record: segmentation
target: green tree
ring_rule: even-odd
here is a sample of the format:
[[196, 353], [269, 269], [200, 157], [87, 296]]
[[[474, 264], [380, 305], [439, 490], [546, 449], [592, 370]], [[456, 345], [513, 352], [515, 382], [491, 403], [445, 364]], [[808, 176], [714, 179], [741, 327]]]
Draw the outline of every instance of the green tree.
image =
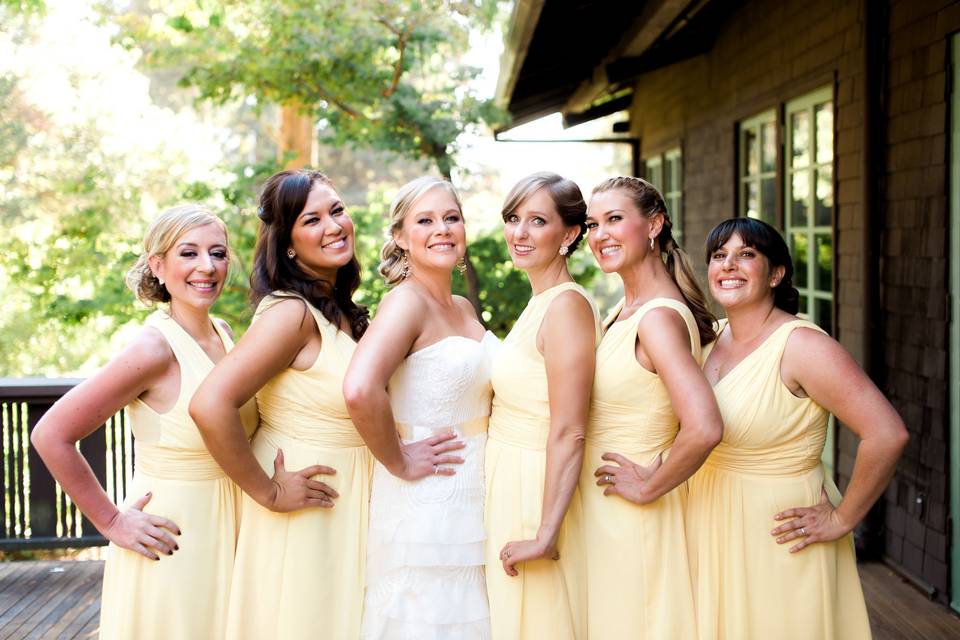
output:
[[[472, 126], [498, 124], [506, 116], [491, 100], [479, 97], [469, 86], [480, 70], [461, 63], [471, 28], [489, 29], [497, 10], [496, 0], [358, 0], [350, 2], [304, 0], [180, 1], [165, 4], [165, 10], [180, 8], [180, 12], [159, 27], [156, 20], [138, 13], [126, 16], [127, 43], [145, 48], [149, 64], [186, 67], [181, 84], [198, 89], [201, 98], [223, 103], [252, 95], [261, 104], [298, 105], [316, 119], [320, 141], [335, 146], [367, 146], [433, 162], [441, 174], [451, 179], [458, 136]], [[468, 295], [480, 311], [479, 282], [473, 263], [468, 261]]]

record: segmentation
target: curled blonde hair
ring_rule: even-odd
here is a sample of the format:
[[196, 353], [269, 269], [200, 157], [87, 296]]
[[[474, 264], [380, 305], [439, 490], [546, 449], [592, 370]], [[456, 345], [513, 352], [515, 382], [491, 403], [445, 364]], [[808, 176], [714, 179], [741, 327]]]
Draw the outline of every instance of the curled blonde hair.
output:
[[449, 181], [430, 176], [422, 176], [407, 183], [400, 188], [391, 206], [390, 224], [386, 231], [387, 240], [380, 250], [381, 261], [378, 267], [378, 271], [384, 278], [388, 286], [393, 286], [400, 283], [404, 279], [403, 264], [404, 250], [396, 243], [395, 236], [402, 230], [404, 219], [416, 202], [429, 191], [435, 188], [441, 188], [447, 191], [454, 199], [462, 216], [462, 206], [460, 198], [455, 188]]
[[144, 305], [151, 306], [157, 303], [165, 303], [170, 301], [171, 297], [165, 286], [160, 281], [149, 266], [149, 259], [153, 256], [162, 256], [173, 247], [180, 236], [191, 229], [212, 224], [218, 225], [227, 234], [225, 223], [205, 206], [191, 203], [172, 207], [161, 213], [148, 228], [143, 241], [143, 251], [136, 263], [126, 274], [126, 284]]
[[656, 239], [658, 252], [665, 263], [667, 271], [678, 287], [697, 324], [702, 345], [708, 344], [716, 338], [715, 325], [716, 319], [706, 303], [706, 299], [700, 287], [688, 256], [674, 239], [672, 233], [672, 221], [667, 211], [664, 199], [658, 190], [648, 182], [640, 178], [620, 176], [606, 180], [593, 189], [593, 194], [621, 189], [628, 194], [643, 217], [651, 218], [658, 213], [662, 214], [664, 222], [660, 232]]

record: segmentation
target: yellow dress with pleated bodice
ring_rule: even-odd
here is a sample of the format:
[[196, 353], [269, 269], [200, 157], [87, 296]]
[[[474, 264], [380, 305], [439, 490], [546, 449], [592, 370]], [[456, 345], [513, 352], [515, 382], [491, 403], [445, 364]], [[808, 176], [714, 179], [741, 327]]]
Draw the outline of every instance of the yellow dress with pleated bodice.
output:
[[[286, 470], [293, 471], [316, 463], [333, 467], [337, 474], [318, 477], [340, 493], [333, 508], [310, 508], [288, 513], [271, 512], [244, 494], [242, 518], [229, 608], [227, 637], [235, 639], [359, 638], [361, 627], [372, 457], [348, 415], [342, 392], [343, 378], [357, 343], [326, 319], [318, 309], [305, 302], [316, 322], [323, 342], [315, 363], [305, 371], [288, 368], [271, 379], [257, 394], [262, 423], [251, 445], [257, 459], [267, 474], [272, 476], [277, 449], [283, 449]], [[274, 294], [261, 301], [253, 322], [268, 308], [293, 294]]]
[[780, 364], [788, 338], [796, 328], [822, 329], [809, 322], [796, 319], [777, 328], [713, 387], [724, 422], [724, 438], [689, 482], [687, 526], [700, 638], [731, 640], [790, 639], [857, 640], [872, 637], [857, 569], [852, 534], [828, 543], [816, 543], [795, 554], [787, 551], [796, 541], [778, 545], [770, 531], [780, 524], [773, 516], [781, 510], [818, 504], [823, 487], [835, 505], [841, 496], [821, 461], [830, 414], [810, 398], [796, 397], [781, 380]]
[[680, 427], [666, 388], [660, 377], [642, 366], [636, 359], [635, 347], [640, 320], [653, 309], [668, 308], [679, 314], [687, 326], [693, 356], [700, 362], [700, 335], [693, 315], [684, 303], [668, 298], [655, 298], [642, 305], [630, 317], [614, 322], [623, 306], [622, 299], [605, 322], [607, 327], [597, 351], [596, 370], [580, 487], [583, 506], [584, 534], [588, 572], [588, 638], [624, 637], [657, 639], [692, 638], [696, 635], [694, 604], [687, 552], [684, 521], [686, 488], [683, 484], [648, 505], [637, 505], [617, 496], [605, 496], [597, 485], [594, 470], [607, 463], [600, 458], [604, 452], [616, 452], [643, 466], [652, 463], [660, 453], [666, 457]]
[[[160, 415], [139, 398], [127, 407], [134, 436], [135, 466], [125, 501], [127, 506], [150, 491], [153, 495], [143, 511], [173, 520], [183, 532], [174, 538], [180, 548], [171, 556], [161, 555], [158, 562], [112, 544], [107, 551], [101, 604], [100, 637], [104, 639], [169, 639], [222, 638], [224, 634], [239, 518], [240, 492], [209, 454], [187, 409], [197, 388], [214, 365], [198, 343], [164, 311], [155, 311], [145, 324], [158, 330], [165, 338], [179, 363], [180, 393], [173, 407]], [[241, 419], [248, 436], [253, 433], [258, 421], [256, 402], [252, 400], [241, 409]], [[234, 346], [230, 338], [216, 322], [212, 322], [227, 352]]]
[[583, 329], [599, 338], [599, 318], [594, 304], [584, 289], [575, 283], [563, 283], [533, 296], [500, 347], [492, 363], [493, 404], [489, 427], [485, 466], [486, 486], [485, 522], [487, 531], [486, 579], [491, 615], [492, 638], [496, 640], [585, 638], [585, 570], [581, 534], [580, 497], [575, 492], [562, 526], [558, 546], [560, 561], [542, 559], [517, 565], [519, 576], [506, 576], [499, 558], [500, 551], [507, 542], [535, 538], [541, 522], [546, 464], [546, 446], [550, 425], [547, 376], [543, 355], [537, 350], [537, 335], [551, 302], [562, 292], [575, 291], [586, 298], [594, 310], [594, 325]]

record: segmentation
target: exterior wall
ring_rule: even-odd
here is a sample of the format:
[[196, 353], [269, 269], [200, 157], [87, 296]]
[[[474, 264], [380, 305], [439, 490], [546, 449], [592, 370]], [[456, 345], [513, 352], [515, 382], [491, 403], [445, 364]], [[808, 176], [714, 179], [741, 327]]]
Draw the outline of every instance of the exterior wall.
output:
[[[702, 244], [711, 227], [736, 213], [737, 122], [829, 84], [834, 87], [835, 125], [834, 195], [836, 336], [860, 363], [865, 362], [867, 322], [875, 322], [880, 353], [870, 351], [874, 378], [901, 413], [911, 433], [911, 442], [885, 497], [885, 517], [879, 524], [886, 558], [936, 590], [945, 602], [948, 585], [948, 462], [946, 395], [946, 280], [947, 34], [960, 28], [960, 5], [942, 0], [896, 0], [880, 6], [887, 59], [883, 60], [879, 133], [874, 144], [885, 160], [877, 163], [876, 208], [864, 212], [863, 151], [866, 90], [863, 34], [864, 3], [835, 0], [745, 1], [719, 28], [718, 40], [708, 54], [645, 74], [636, 83], [630, 124], [645, 157], [680, 143], [683, 150], [685, 241], [695, 262], [703, 268]], [[837, 474], [842, 489], [849, 483], [858, 439], [843, 426], [837, 431]], [[877, 264], [864, 265], [867, 217], [871, 235], [879, 234]], [[871, 268], [880, 287], [879, 309], [871, 309], [864, 267]]]

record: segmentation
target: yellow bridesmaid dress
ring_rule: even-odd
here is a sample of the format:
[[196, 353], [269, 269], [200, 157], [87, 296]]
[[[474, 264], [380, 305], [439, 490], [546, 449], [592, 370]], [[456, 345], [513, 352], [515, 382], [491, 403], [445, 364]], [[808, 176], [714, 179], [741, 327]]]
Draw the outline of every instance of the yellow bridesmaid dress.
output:
[[820, 501], [822, 486], [836, 505], [841, 495], [821, 463], [829, 413], [811, 399], [796, 397], [782, 382], [779, 365], [790, 332], [800, 327], [823, 331], [805, 320], [786, 322], [718, 382], [714, 389], [724, 423], [724, 438], [690, 481], [687, 519], [692, 571], [694, 578], [700, 638], [732, 640], [789, 639], [855, 640], [872, 637], [856, 564], [852, 534], [830, 543], [816, 543], [795, 554], [788, 553], [792, 543], [778, 544], [769, 531], [782, 523], [774, 520], [775, 513], [791, 507], [812, 506]]
[[598, 348], [590, 417], [580, 489], [582, 498], [588, 581], [588, 638], [630, 637], [656, 639], [687, 639], [696, 637], [695, 617], [684, 527], [686, 488], [682, 485], [647, 505], [637, 505], [617, 496], [604, 496], [602, 487], [596, 486], [595, 469], [607, 462], [600, 459], [604, 452], [616, 452], [643, 466], [652, 463], [658, 454], [666, 456], [678, 432], [678, 423], [667, 390], [659, 376], [643, 367], [636, 359], [635, 346], [639, 324], [646, 313], [659, 307], [675, 310], [687, 324], [693, 356], [700, 362], [700, 335], [693, 315], [683, 302], [657, 297], [640, 306], [629, 318], [614, 322], [623, 306], [622, 299], [605, 322], [607, 329]]
[[[256, 395], [262, 422], [252, 443], [253, 451], [265, 472], [272, 476], [277, 449], [283, 449], [286, 470], [296, 470], [316, 463], [333, 467], [337, 474], [318, 477], [340, 493], [333, 508], [310, 508], [288, 513], [275, 513], [243, 495], [243, 514], [228, 615], [227, 638], [258, 640], [266, 638], [303, 639], [323, 638], [352, 639], [359, 638], [362, 612], [372, 457], [349, 417], [342, 394], [343, 377], [356, 345], [352, 338], [329, 322], [318, 309], [306, 303], [316, 322], [323, 341], [316, 362], [306, 371], [289, 368], [272, 378]], [[262, 301], [253, 321], [269, 307], [294, 294], [273, 294]]]
[[550, 425], [550, 416], [545, 362], [536, 345], [536, 337], [550, 303], [561, 293], [572, 290], [584, 296], [594, 310], [595, 322], [593, 329], [599, 341], [599, 319], [595, 306], [584, 289], [575, 283], [563, 283], [533, 296], [496, 354], [492, 364], [493, 405], [489, 426], [485, 465], [486, 487], [485, 522], [487, 530], [486, 577], [493, 640], [585, 638], [585, 573], [580, 526], [580, 495], [574, 494], [561, 530], [558, 547], [560, 560], [543, 559], [518, 565], [519, 576], [506, 576], [499, 558], [500, 550], [509, 541], [535, 538], [541, 522], [546, 464], [546, 446]]
[[[153, 495], [143, 511], [172, 519], [181, 529], [183, 535], [175, 536], [179, 549], [171, 556], [161, 555], [159, 562], [110, 544], [104, 574], [100, 626], [101, 639], [171, 639], [220, 638], [224, 636], [239, 516], [240, 491], [211, 457], [187, 409], [193, 394], [214, 364], [195, 340], [163, 310], [149, 316], [146, 325], [158, 329], [170, 345], [180, 368], [180, 393], [172, 409], [160, 415], [139, 398], [127, 407], [134, 435], [135, 469], [126, 500], [127, 505], [151, 491]], [[248, 436], [255, 429], [258, 421], [256, 402], [252, 400], [241, 409], [241, 419]], [[234, 344], [216, 322], [212, 322], [227, 352]]]

